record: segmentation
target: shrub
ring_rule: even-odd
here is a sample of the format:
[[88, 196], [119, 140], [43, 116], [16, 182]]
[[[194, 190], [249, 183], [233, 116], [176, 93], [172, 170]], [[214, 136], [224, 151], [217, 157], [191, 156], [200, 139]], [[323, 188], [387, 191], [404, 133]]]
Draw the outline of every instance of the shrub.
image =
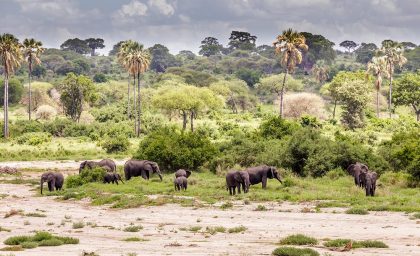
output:
[[228, 233], [239, 233], [247, 230], [247, 228], [241, 225], [241, 226], [230, 228], [228, 229]]
[[29, 241], [25, 242], [22, 242], [20, 245], [23, 247], [21, 248], [28, 249], [32, 249], [38, 247], [38, 243]]
[[15, 237], [10, 237], [4, 241], [4, 244], [9, 245], [19, 245], [24, 242], [30, 241], [31, 239], [31, 237], [29, 236], [13, 236]]
[[128, 232], [138, 232], [144, 228], [140, 225], [131, 225], [125, 228], [124, 229], [123, 231]]
[[104, 148], [107, 153], [111, 153], [124, 152], [128, 150], [130, 143], [128, 139], [126, 137], [122, 136], [117, 136], [119, 137], [108, 137], [103, 140], [100, 144], [101, 147]]
[[48, 132], [54, 136], [57, 137], [63, 137], [67, 135], [64, 132], [65, 128], [70, 126], [73, 125], [73, 121], [70, 120], [65, 118], [55, 118], [54, 120], [44, 123], [44, 131]]
[[174, 170], [184, 168], [194, 170], [202, 166], [207, 162], [212, 160], [216, 156], [217, 152], [216, 148], [207, 137], [195, 132], [184, 132], [180, 133], [173, 129], [168, 128], [164, 128], [148, 134], [141, 143], [138, 150], [134, 156], [137, 159], [149, 159], [157, 162], [163, 170]]
[[[18, 103], [21, 99], [23, 94], [24, 88], [22, 84], [18, 79], [12, 78], [13, 79], [9, 79], [9, 104], [14, 104]], [[4, 103], [4, 80], [0, 78], [0, 106], [3, 107]]]
[[216, 226], [214, 227], [206, 227], [206, 232], [210, 234], [211, 235], [215, 235], [217, 233], [224, 233], [226, 232], [226, 228], [222, 226]]
[[318, 243], [317, 239], [303, 235], [304, 234], [297, 234], [295, 235], [291, 235], [286, 237], [281, 240], [280, 239], [280, 244], [285, 245], [314, 245], [318, 244]]
[[346, 214], [353, 214], [366, 215], [370, 213], [366, 210], [361, 208], [351, 208], [345, 211]]
[[309, 115], [314, 116], [320, 119], [326, 119], [325, 107], [325, 103], [323, 99], [319, 96], [315, 94], [303, 92], [304, 93], [286, 94], [284, 97], [284, 116], [292, 118], [299, 118], [304, 115]]
[[35, 115], [37, 119], [45, 120], [49, 120], [56, 116], [57, 114], [57, 112], [55, 108], [51, 106], [47, 105], [42, 105], [37, 108]]
[[65, 180], [66, 188], [73, 188], [78, 187], [84, 184], [82, 179], [80, 175], [69, 175]]
[[83, 182], [83, 184], [91, 182], [103, 182], [103, 179], [106, 173], [106, 172], [103, 168], [97, 167], [96, 168], [89, 170], [85, 170], [81, 172], [80, 176]]
[[272, 252], [273, 255], [278, 256], [319, 256], [319, 253], [312, 249], [308, 248], [303, 249], [299, 248], [291, 247], [279, 247]]
[[260, 132], [263, 137], [267, 138], [271, 138], [282, 139], [285, 135], [290, 135], [299, 128], [299, 124], [289, 121], [277, 116], [274, 116], [262, 122], [260, 128]]
[[64, 244], [64, 242], [59, 239], [55, 238], [50, 238], [52, 239], [43, 240], [39, 242], [39, 246], [59, 246]]
[[[381, 241], [371, 240], [365, 240], [363, 241], [353, 241], [352, 243], [352, 247], [353, 249], [360, 248], [388, 248], [388, 245], [387, 245]], [[323, 245], [326, 247], [342, 247], [349, 243], [352, 240], [348, 239], [335, 239], [325, 242]]]
[[98, 73], [94, 75], [93, 80], [94, 82], [99, 83], [104, 83], [108, 81], [107, 77], [103, 74], [102, 73]]
[[123, 106], [117, 105], [112, 105], [108, 106], [104, 106], [100, 108], [93, 109], [92, 111], [92, 115], [94, 116], [96, 121], [101, 122], [105, 122], [109, 121], [118, 122], [116, 123], [123, 121], [127, 119], [126, 110]]
[[80, 229], [84, 227], [85, 226], [84, 222], [80, 221], [78, 222], [74, 222], [72, 226], [73, 229]]
[[43, 143], [46, 143], [51, 141], [51, 134], [43, 132], [28, 132], [30, 133], [26, 133], [20, 136], [15, 139], [18, 144], [25, 144], [34, 146], [39, 145]]

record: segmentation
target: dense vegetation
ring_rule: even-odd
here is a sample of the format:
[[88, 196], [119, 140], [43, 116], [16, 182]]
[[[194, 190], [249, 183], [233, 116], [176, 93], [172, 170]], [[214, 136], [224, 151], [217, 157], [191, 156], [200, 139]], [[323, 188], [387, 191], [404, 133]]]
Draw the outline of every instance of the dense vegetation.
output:
[[[2, 121], [2, 135], [11, 137], [0, 142], [0, 160], [97, 158], [108, 156], [146, 158], [158, 162], [163, 171], [171, 172], [179, 168], [210, 171], [220, 173], [232, 168], [266, 164], [289, 170], [299, 176], [321, 177], [331, 172], [336, 173], [358, 160], [381, 174], [389, 171], [406, 172], [411, 176], [410, 185], [415, 186], [420, 180], [419, 119], [420, 85], [419, 61], [420, 46], [405, 47], [406, 44], [385, 40], [380, 47], [370, 43], [357, 44], [351, 41], [340, 43], [346, 52], [334, 50], [334, 43], [322, 36], [288, 30], [278, 36], [274, 46], [256, 44], [257, 37], [246, 32], [232, 31], [228, 46], [221, 45], [216, 38], [208, 37], [201, 42], [199, 56], [187, 50], [173, 56], [165, 45], [157, 44], [147, 49], [137, 42], [123, 41], [115, 45], [108, 56], [98, 56], [95, 50], [103, 48], [105, 42], [101, 39], [70, 39], [63, 43], [60, 49], [41, 49], [42, 44], [27, 45], [24, 53], [17, 51], [18, 40], [8, 33], [0, 37], [0, 57], [6, 60], [5, 52], [11, 52], [13, 57], [0, 70], [8, 82], [8, 126]], [[40, 62], [22, 62], [24, 56], [32, 56]], [[3, 87], [6, 81], [1, 80], [0, 97], [4, 98]], [[28, 120], [28, 111], [33, 114], [32, 120]], [[36, 80], [29, 85], [28, 78]]]

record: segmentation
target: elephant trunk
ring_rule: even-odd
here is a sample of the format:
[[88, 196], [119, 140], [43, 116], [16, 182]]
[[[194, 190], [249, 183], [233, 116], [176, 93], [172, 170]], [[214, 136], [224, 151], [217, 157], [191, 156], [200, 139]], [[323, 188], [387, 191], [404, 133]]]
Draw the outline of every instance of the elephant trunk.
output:
[[119, 179], [124, 185], [124, 182], [120, 176]]
[[158, 175], [161, 181], [163, 180], [161, 173], [158, 173]]

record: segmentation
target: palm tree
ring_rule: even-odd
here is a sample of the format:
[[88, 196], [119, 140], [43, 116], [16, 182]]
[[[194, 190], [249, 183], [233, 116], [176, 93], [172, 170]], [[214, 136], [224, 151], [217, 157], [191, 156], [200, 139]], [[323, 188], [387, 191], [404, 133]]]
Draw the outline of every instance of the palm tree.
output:
[[0, 36], [0, 61], [4, 68], [4, 112], [4, 138], [8, 138], [9, 134], [8, 125], [8, 84], [10, 76], [14, 73], [16, 67], [19, 67], [22, 60], [22, 52], [21, 50], [22, 46], [19, 42], [17, 38], [10, 34], [4, 34]]
[[392, 116], [392, 86], [394, 70], [396, 65], [401, 67], [408, 61], [403, 55], [404, 50], [403, 46], [399, 43], [391, 40], [386, 40], [382, 42], [382, 46], [379, 50], [378, 53], [384, 57], [386, 62], [386, 68], [388, 73], [389, 81], [390, 79], [389, 86], [389, 97], [388, 104], [390, 119]]
[[294, 31], [290, 28], [284, 31], [281, 35], [278, 35], [276, 40], [273, 44], [276, 49], [276, 54], [281, 54], [281, 64], [285, 69], [285, 73], [281, 90], [280, 95], [280, 118], [283, 114], [283, 101], [284, 91], [286, 80], [287, 74], [291, 73], [295, 70], [296, 65], [302, 63], [302, 51], [307, 51], [308, 47], [304, 36], [296, 31]]
[[31, 102], [31, 88], [32, 70], [33, 64], [38, 65], [41, 63], [40, 57], [41, 53], [43, 53], [45, 49], [42, 46], [42, 42], [36, 40], [32, 38], [33, 39], [25, 39], [23, 42], [23, 52], [25, 59], [28, 64], [29, 72], [28, 76], [29, 78], [29, 90], [28, 94], [29, 98], [28, 106], [29, 120], [31, 120], [31, 113], [32, 109]]
[[[134, 69], [135, 65], [134, 64], [132, 51], [133, 47], [134, 41], [130, 40], [126, 41], [124, 41], [121, 45], [118, 53], [117, 54], [118, 60], [120, 64], [124, 66], [128, 73], [128, 84], [127, 91], [128, 95], [127, 100], [127, 110], [128, 118], [131, 119], [131, 115], [130, 114], [131, 110], [130, 105], [130, 76], [133, 75], [134, 81], [133, 79], [133, 84], [134, 90], [135, 88], [135, 78], [136, 78], [135, 74], [136, 74]], [[135, 103], [136, 105], [135, 97], [133, 97], [134, 101], [134, 109], [136, 109]], [[135, 94], [135, 90], [134, 91], [134, 96]]]
[[150, 53], [144, 49], [144, 46], [138, 43], [131, 40], [128, 40], [121, 45], [120, 51], [118, 54], [118, 58], [120, 62], [126, 68], [130, 75], [133, 75], [134, 81], [134, 86], [137, 78], [137, 98], [136, 95], [136, 90], [135, 85], [133, 93], [134, 103], [135, 127], [136, 135], [139, 136], [140, 135], [141, 127], [140, 129], [141, 123], [140, 117], [141, 115], [141, 106], [140, 83], [140, 74], [144, 72], [148, 69], [150, 65], [151, 59]]
[[382, 76], [384, 75], [389, 76], [389, 72], [388, 74], [386, 59], [382, 56], [383, 57], [373, 57], [371, 61], [368, 63], [367, 68], [367, 73], [372, 73], [375, 77], [376, 78], [375, 85], [377, 91], [376, 100], [376, 109], [378, 119], [379, 117], [379, 95], [382, 84]]
[[325, 82], [329, 77], [328, 72], [328, 68], [323, 60], [319, 60], [313, 67], [312, 70], [313, 75], [314, 75], [316, 80], [321, 84]]

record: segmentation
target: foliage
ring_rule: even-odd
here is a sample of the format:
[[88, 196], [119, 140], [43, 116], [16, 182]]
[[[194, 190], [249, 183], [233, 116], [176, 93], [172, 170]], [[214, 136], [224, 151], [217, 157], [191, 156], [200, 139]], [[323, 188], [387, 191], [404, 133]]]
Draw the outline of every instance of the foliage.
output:
[[407, 73], [395, 81], [394, 96], [393, 100], [396, 105], [408, 105], [412, 107], [417, 117], [417, 121], [420, 121], [420, 71], [417, 73]]
[[[8, 89], [9, 87], [9, 94], [8, 92], [9, 98], [9, 104], [14, 104], [18, 103], [21, 99], [24, 91], [24, 88], [21, 82], [17, 79], [12, 78], [14, 79], [9, 79], [9, 84]], [[0, 106], [3, 106], [4, 102], [4, 80], [0, 78]]]
[[366, 64], [375, 56], [375, 53], [378, 48], [374, 43], [361, 43], [360, 47], [358, 47], [355, 51], [356, 57], [356, 61], [361, 63]]
[[73, 188], [81, 186], [81, 185], [93, 182], [103, 182], [103, 179], [106, 173], [106, 170], [102, 168], [98, 167], [97, 168], [91, 169], [86, 169], [82, 171], [79, 175], [71, 175], [66, 178], [65, 182], [66, 188]]
[[231, 108], [233, 113], [238, 113], [238, 107], [243, 111], [247, 110], [255, 106], [257, 99], [251, 93], [250, 89], [244, 81], [237, 79], [233, 79], [231, 80], [222, 80], [211, 84], [209, 88], [215, 93], [225, 98], [226, 104]]
[[91, 56], [95, 56], [96, 55], [95, 50], [98, 49], [103, 49], [105, 47], [104, 42], [104, 40], [100, 38], [89, 38], [85, 40], [87, 46], [91, 49]]
[[78, 76], [72, 73], [68, 73], [63, 83], [60, 87], [61, 94], [60, 99], [63, 105], [64, 110], [66, 115], [73, 119], [75, 121], [79, 121], [81, 114], [83, 110], [83, 104], [86, 102], [93, 102], [95, 99], [94, 86], [92, 80], [87, 77], [82, 75]]
[[278, 247], [280, 248], [276, 248], [272, 253], [273, 255], [278, 256], [303, 256], [301, 255], [310, 256], [319, 256], [320, 254], [314, 250], [309, 248], [304, 248], [304, 249], [292, 247]]
[[334, 48], [333, 48], [335, 44], [321, 35], [315, 35], [308, 32], [302, 32], [301, 34], [305, 37], [306, 41], [306, 45], [309, 47], [308, 51], [303, 54], [303, 59], [301, 65], [304, 67], [311, 68], [317, 61], [322, 60], [326, 61], [330, 65], [335, 58], [336, 54]]
[[174, 129], [162, 128], [147, 135], [140, 144], [138, 150], [134, 156], [135, 159], [146, 159], [157, 162], [159, 164], [160, 168], [166, 171], [174, 171], [182, 168], [192, 170], [196, 170], [207, 162], [212, 160], [216, 156], [217, 152], [216, 147], [212, 144], [208, 138], [196, 132], [186, 132], [180, 133]]
[[230, 36], [229, 39], [229, 48], [234, 49], [247, 50], [251, 50], [255, 49], [255, 42], [257, 38], [257, 37], [252, 35], [248, 32], [238, 31], [232, 31]]
[[68, 50], [73, 51], [80, 54], [86, 54], [90, 52], [90, 49], [86, 41], [82, 40], [78, 38], [73, 38], [75, 39], [69, 39], [64, 42], [60, 47], [63, 50]]
[[98, 73], [94, 75], [93, 80], [94, 82], [99, 83], [104, 83], [108, 81], [108, 79], [105, 74], [101, 73]]
[[[260, 83], [258, 85], [258, 89], [261, 91], [269, 92], [273, 93], [280, 94], [282, 89], [284, 76], [284, 73], [280, 73], [282, 74], [268, 76], [261, 79]], [[303, 89], [303, 84], [301, 80], [294, 79], [291, 75], [287, 75], [286, 77], [285, 90], [295, 91], [299, 91]]]
[[299, 125], [294, 122], [290, 121], [287, 120], [277, 116], [274, 116], [262, 122], [260, 126], [260, 131], [261, 135], [265, 138], [270, 138], [281, 139], [286, 136], [293, 134], [299, 127]]
[[317, 245], [318, 243], [317, 239], [301, 234], [297, 234], [295, 235], [290, 235], [280, 240], [280, 244], [285, 245]]
[[219, 40], [213, 37], [206, 37], [201, 43], [199, 54], [207, 57], [218, 54], [220, 53], [222, 46], [218, 41]]
[[126, 151], [128, 150], [130, 144], [126, 136], [117, 136], [115, 137], [106, 137], [100, 144], [102, 148], [104, 148], [107, 153], [125, 152]]
[[35, 114], [36, 115], [36, 119], [45, 120], [49, 120], [53, 118], [57, 115], [57, 112], [55, 108], [51, 106], [47, 105], [42, 105], [38, 107]]
[[353, 41], [349, 40], [346, 40], [342, 42], [339, 45], [339, 46], [344, 48], [347, 49], [348, 52], [351, 52], [351, 50], [356, 48], [359, 45]]
[[262, 75], [258, 70], [254, 70], [246, 68], [239, 68], [235, 73], [236, 77], [246, 82], [248, 86], [252, 88], [253, 87], [258, 83]]
[[180, 66], [179, 65], [180, 63], [178, 62], [172, 54], [170, 54], [169, 49], [165, 46], [160, 44], [156, 44], [154, 45], [148, 49], [152, 56], [152, 60], [150, 64], [150, 69], [155, 71], [158, 72], [165, 72], [168, 67]]
[[[388, 245], [387, 245], [381, 241], [371, 240], [365, 240], [361, 241], [352, 241], [352, 247], [353, 249], [360, 248], [388, 248]], [[325, 242], [323, 245], [326, 247], [342, 247], [348, 244], [351, 240], [349, 239], [335, 239]]]
[[204, 72], [192, 70], [192, 69], [177, 67], [173, 67], [167, 69], [166, 73], [170, 74], [174, 74], [184, 78], [186, 83], [192, 85], [201, 87], [208, 86], [217, 80], [209, 74]]
[[23, 144], [32, 145], [34, 146], [39, 145], [43, 143], [46, 143], [51, 141], [51, 136], [49, 133], [41, 132], [27, 132], [29, 133], [25, 133], [15, 139], [18, 144]]
[[292, 118], [299, 118], [305, 115], [310, 115], [316, 117], [320, 119], [326, 119], [325, 105], [324, 100], [319, 96], [315, 94], [311, 93], [297, 93], [285, 95], [284, 102], [285, 102], [284, 111], [284, 116]]
[[32, 236], [18, 236], [10, 237], [4, 241], [4, 244], [9, 245], [21, 245], [22, 248], [29, 249], [35, 248], [39, 246], [57, 246], [65, 244], [78, 244], [80, 240], [75, 238], [69, 237], [63, 237], [52, 235], [51, 233], [44, 231], [38, 231]]

